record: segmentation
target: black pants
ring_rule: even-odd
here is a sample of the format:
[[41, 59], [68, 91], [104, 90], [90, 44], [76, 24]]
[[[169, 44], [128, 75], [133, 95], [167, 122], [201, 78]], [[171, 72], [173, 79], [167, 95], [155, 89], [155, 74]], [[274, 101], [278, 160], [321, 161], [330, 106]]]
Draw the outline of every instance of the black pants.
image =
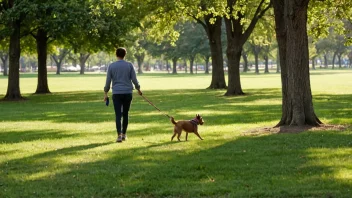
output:
[[[121, 133], [126, 134], [128, 125], [128, 115], [130, 108], [130, 107], [132, 100], [132, 94], [113, 94], [112, 96], [114, 107], [116, 118], [116, 129], [119, 136]], [[122, 125], [122, 129], [121, 126], [121, 117], [123, 117]]]

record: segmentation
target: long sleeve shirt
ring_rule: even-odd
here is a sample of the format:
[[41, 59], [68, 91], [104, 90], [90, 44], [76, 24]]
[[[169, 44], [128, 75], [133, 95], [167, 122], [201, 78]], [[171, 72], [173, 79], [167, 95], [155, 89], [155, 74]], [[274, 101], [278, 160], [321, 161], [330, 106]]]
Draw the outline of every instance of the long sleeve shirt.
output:
[[133, 87], [132, 83], [133, 83], [135, 88], [139, 91], [140, 87], [138, 80], [137, 80], [135, 71], [132, 63], [128, 62], [124, 60], [119, 60], [109, 65], [106, 78], [106, 83], [104, 89], [105, 92], [108, 92], [110, 89], [110, 85], [112, 81], [112, 93], [115, 94], [125, 94], [132, 93], [133, 89]]

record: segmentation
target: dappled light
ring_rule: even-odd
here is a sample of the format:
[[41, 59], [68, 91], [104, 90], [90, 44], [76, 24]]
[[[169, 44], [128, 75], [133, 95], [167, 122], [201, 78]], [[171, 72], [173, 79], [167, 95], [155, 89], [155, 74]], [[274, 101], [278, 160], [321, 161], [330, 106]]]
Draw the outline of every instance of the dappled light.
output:
[[[0, 184], [7, 194], [15, 196], [25, 196], [54, 197], [58, 195], [68, 197], [77, 195], [107, 197], [150, 196], [163, 197], [180, 195], [179, 188], [190, 197], [223, 195], [233, 197], [251, 196], [258, 197], [269, 197], [273, 196], [290, 197], [298, 196], [311, 197], [320, 197], [329, 192], [335, 196], [342, 197], [352, 188], [351, 177], [351, 129], [348, 125], [352, 123], [349, 103], [352, 99], [351, 91], [346, 89], [347, 94], [341, 95], [339, 90], [327, 93], [321, 90], [314, 94], [314, 103], [317, 113], [324, 123], [329, 123], [335, 127], [310, 130], [308, 128], [296, 133], [275, 132], [271, 130], [277, 123], [281, 115], [281, 90], [277, 88], [245, 89], [246, 95], [233, 97], [223, 97], [223, 90], [213, 90], [196, 88], [155, 90], [151, 87], [144, 89], [143, 94], [159, 108], [160, 112], [136, 94], [133, 95], [127, 141], [120, 144], [115, 143], [116, 138], [113, 105], [105, 106], [102, 91], [90, 90], [57, 92], [47, 95], [27, 95], [27, 101], [17, 103], [0, 102], [0, 155], [1, 177]], [[177, 120], [190, 120], [197, 114], [201, 114], [205, 123], [197, 128], [204, 141], [200, 140], [194, 134], [190, 134], [186, 142], [184, 131], [181, 136], [181, 142], [171, 140], [173, 125], [165, 114], [172, 116]], [[27, 187], [20, 192], [16, 190], [19, 185]], [[156, 75], [155, 78], [164, 79]], [[339, 125], [343, 126], [340, 131]]]

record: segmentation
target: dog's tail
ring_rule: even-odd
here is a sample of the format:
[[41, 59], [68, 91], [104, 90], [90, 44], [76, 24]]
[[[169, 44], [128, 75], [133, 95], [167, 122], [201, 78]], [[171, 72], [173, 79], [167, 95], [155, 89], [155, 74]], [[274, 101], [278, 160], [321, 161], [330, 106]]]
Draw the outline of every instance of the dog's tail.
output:
[[175, 126], [177, 124], [172, 116], [171, 118], [170, 116], [170, 120]]

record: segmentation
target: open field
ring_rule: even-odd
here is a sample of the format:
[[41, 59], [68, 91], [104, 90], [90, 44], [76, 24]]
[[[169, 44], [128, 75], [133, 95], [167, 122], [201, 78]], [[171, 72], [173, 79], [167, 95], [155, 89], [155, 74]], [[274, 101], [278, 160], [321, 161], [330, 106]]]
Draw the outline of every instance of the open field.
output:
[[[242, 86], [246, 95], [239, 97], [224, 97], [225, 90], [212, 90], [204, 89], [210, 84], [211, 76], [202, 74], [192, 75], [181, 73], [177, 75], [163, 74], [144, 74], [138, 76], [144, 95], [165, 113], [174, 116], [176, 120], [191, 119], [198, 113], [202, 114], [206, 124], [199, 127], [200, 134], [205, 140], [200, 140], [193, 134], [189, 134], [187, 142], [170, 141], [173, 126], [168, 119], [157, 111], [139, 96], [135, 93], [130, 114], [130, 122], [127, 141], [120, 144], [115, 143], [114, 114], [112, 106], [106, 107], [103, 101], [103, 88], [106, 77], [102, 74], [91, 74], [82, 76], [77, 74], [49, 75], [49, 88], [54, 93], [47, 95], [32, 95], [36, 87], [36, 74], [21, 74], [21, 92], [28, 100], [20, 102], [0, 102], [0, 197], [352, 197], [352, 89], [352, 70], [319, 70], [311, 72], [311, 84], [316, 114], [325, 124], [345, 125], [347, 130], [313, 131], [291, 134], [286, 133], [274, 134], [250, 135], [249, 131], [254, 129], [273, 126], [279, 121], [281, 114], [281, 104], [280, 75], [275, 73], [255, 75], [251, 73], [241, 75]], [[0, 75], [0, 98], [5, 96], [7, 85], [7, 78]], [[183, 132], [181, 140], [186, 138]]]

